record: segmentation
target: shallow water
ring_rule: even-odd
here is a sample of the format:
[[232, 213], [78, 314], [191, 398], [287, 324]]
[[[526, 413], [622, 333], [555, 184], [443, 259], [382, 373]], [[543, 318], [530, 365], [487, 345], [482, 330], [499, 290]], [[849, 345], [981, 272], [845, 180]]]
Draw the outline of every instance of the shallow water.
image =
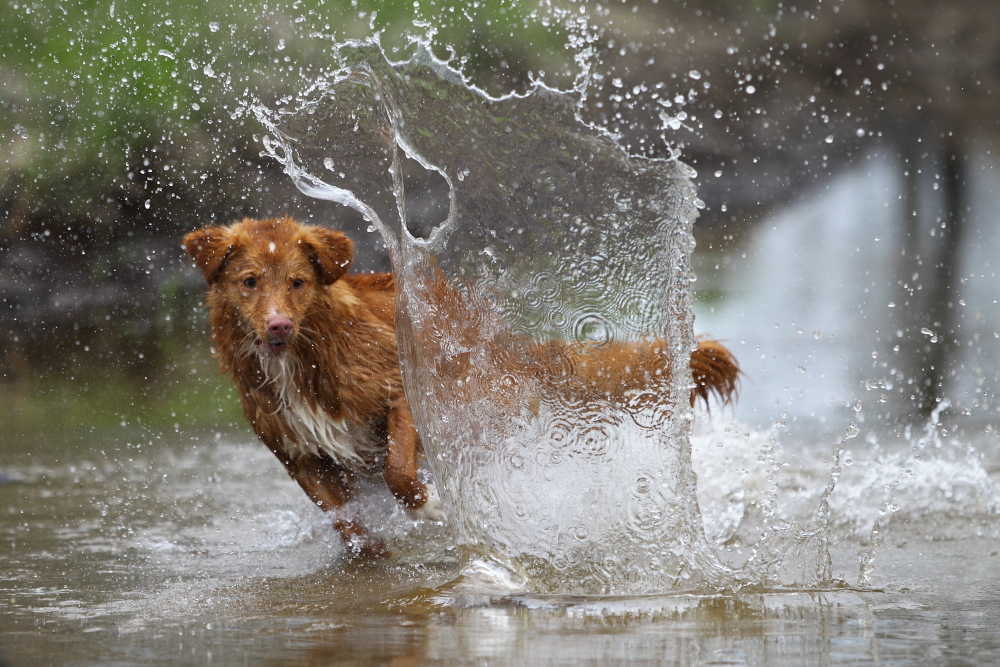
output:
[[[440, 528], [410, 522], [382, 490], [370, 489], [365, 500], [370, 521], [380, 518], [401, 559], [384, 565], [345, 562], [338, 537], [251, 434], [173, 434], [137, 449], [123, 433], [94, 433], [85, 438], [18, 439], [0, 468], [0, 545], [0, 638], [9, 665], [54, 664], [610, 664], [983, 664], [1000, 648], [1000, 540], [996, 538], [994, 476], [985, 473], [984, 462], [942, 442], [939, 456], [925, 458], [926, 475], [910, 478], [911, 490], [884, 526], [868, 590], [856, 586], [869, 516], [879, 517], [877, 499], [901, 467], [887, 458], [878, 466], [855, 462], [842, 477], [831, 508], [834, 576], [850, 585], [823, 591], [790, 592], [750, 590], [724, 594], [698, 593], [623, 598], [536, 596], [486, 597], [460, 593], [447, 585], [458, 573], [457, 560]], [[692, 440], [707, 534], [724, 540], [733, 515], [767, 494], [767, 465], [756, 462], [772, 434], [748, 431], [722, 419], [714, 432], [704, 423]], [[778, 479], [780, 512], [791, 521], [812, 510], [815, 481], [825, 479], [829, 465], [823, 448], [780, 441], [774, 447], [778, 460], [806, 453], [794, 474]]]

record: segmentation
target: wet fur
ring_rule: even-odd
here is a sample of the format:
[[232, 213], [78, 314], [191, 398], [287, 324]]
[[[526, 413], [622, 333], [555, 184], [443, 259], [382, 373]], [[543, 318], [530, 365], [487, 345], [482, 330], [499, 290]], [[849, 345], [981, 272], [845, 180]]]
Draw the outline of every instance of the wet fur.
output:
[[[246, 220], [227, 227], [211, 227], [189, 233], [182, 243], [206, 277], [211, 334], [222, 370], [230, 375], [239, 388], [244, 413], [253, 428], [315, 503], [335, 515], [335, 524], [352, 551], [372, 556], [385, 555], [385, 545], [338, 511], [350, 497], [353, 473], [381, 471], [392, 493], [406, 508], [434, 510], [433, 518], [442, 518], [439, 506], [427, 508], [428, 500], [439, 501], [417, 477], [417, 458], [421, 448], [402, 387], [394, 329], [394, 281], [390, 274], [354, 275], [347, 273], [354, 247], [344, 234], [323, 228], [303, 226], [288, 218], [262, 221]], [[275, 343], [267, 328], [268, 319], [276, 315], [288, 316], [295, 328], [286, 342]], [[254, 278], [254, 288], [247, 287], [247, 279]], [[269, 347], [282, 349], [273, 354]]]
[[[333, 514], [335, 526], [352, 552], [376, 557], [386, 555], [386, 546], [339, 510], [352, 496], [351, 483], [354, 473], [380, 471], [400, 504], [434, 518], [442, 517], [436, 493], [416, 477], [421, 446], [402, 387], [394, 327], [394, 280], [391, 274], [348, 274], [354, 246], [342, 233], [285, 219], [244, 220], [227, 227], [209, 227], [187, 234], [182, 244], [205, 276], [211, 333], [221, 367], [238, 385], [243, 410], [251, 426], [315, 503]], [[571, 343], [534, 344], [522, 341], [516, 355], [496, 354], [543, 369], [551, 356], [567, 361], [581, 392], [605, 398], [622, 396], [634, 389], [660, 385], [668, 357], [660, 342], [614, 343], [595, 349]], [[689, 400], [708, 399], [713, 394], [726, 404], [736, 396], [740, 371], [734, 357], [718, 341], [702, 340], [690, 358], [694, 384]], [[287, 317], [294, 329], [286, 340], [274, 337], [267, 326], [276, 316]], [[457, 304], [444, 281], [433, 288], [443, 303]], [[455, 322], [464, 320], [456, 310]]]

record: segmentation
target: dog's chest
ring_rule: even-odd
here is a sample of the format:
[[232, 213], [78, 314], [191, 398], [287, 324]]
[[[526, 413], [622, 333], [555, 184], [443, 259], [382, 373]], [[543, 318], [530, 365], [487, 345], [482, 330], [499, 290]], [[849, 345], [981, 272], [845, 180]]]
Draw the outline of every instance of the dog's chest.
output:
[[332, 416], [320, 407], [311, 405], [295, 382], [292, 361], [286, 358], [266, 360], [264, 371], [278, 399], [280, 416], [293, 434], [294, 438], [285, 437], [283, 444], [286, 452], [295, 459], [304, 454], [314, 455], [325, 454], [339, 462], [367, 468], [372, 466], [385, 444], [384, 428], [380, 429], [377, 424], [360, 424], [342, 417]]

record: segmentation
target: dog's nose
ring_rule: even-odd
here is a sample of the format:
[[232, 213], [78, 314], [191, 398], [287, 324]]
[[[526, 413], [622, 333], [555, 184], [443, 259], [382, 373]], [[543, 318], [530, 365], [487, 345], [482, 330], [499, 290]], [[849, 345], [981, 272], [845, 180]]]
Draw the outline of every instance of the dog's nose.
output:
[[291, 333], [293, 328], [293, 324], [289, 317], [282, 316], [276, 316], [269, 318], [267, 324], [267, 329], [269, 334], [275, 339], [282, 340], [288, 337]]

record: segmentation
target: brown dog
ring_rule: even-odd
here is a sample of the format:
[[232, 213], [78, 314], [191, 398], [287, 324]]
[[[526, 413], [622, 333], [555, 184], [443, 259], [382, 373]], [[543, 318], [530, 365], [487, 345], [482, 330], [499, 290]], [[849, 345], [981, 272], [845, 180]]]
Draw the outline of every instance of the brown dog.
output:
[[[338, 511], [351, 496], [352, 473], [382, 471], [388, 487], [401, 504], [423, 519], [442, 520], [444, 516], [435, 488], [418, 480], [417, 471], [421, 446], [402, 387], [394, 325], [394, 280], [391, 274], [348, 274], [354, 246], [343, 233], [286, 219], [245, 220], [227, 227], [210, 227], [189, 233], [182, 243], [205, 277], [212, 335], [222, 369], [232, 376], [239, 388], [243, 410], [253, 429], [316, 504], [334, 514], [334, 525], [353, 554], [386, 556], [385, 544]], [[702, 341], [690, 360], [695, 383], [690, 400], [715, 392], [726, 403], [736, 395], [739, 369], [730, 353], [716, 341]], [[659, 364], [662, 355], [649, 353], [646, 347], [617, 344], [594, 364], [576, 363], [589, 385], [592, 374], [600, 385], [616, 384], [619, 392], [640, 381], [642, 357]], [[633, 360], [624, 372], [637, 378], [609, 377], [608, 371], [619, 366], [622, 353]]]

